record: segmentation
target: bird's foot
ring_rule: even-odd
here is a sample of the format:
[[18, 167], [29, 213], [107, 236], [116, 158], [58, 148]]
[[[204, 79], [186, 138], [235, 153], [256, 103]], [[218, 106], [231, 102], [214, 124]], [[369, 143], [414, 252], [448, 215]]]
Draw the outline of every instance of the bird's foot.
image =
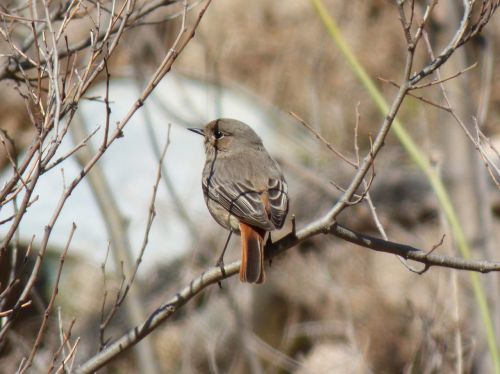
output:
[[[215, 266], [220, 268], [221, 272], [224, 278], [226, 275], [224, 267], [224, 262], [222, 256], [217, 260], [217, 261]], [[217, 283], [218, 283], [220, 289], [222, 289], [222, 284], [220, 279]]]

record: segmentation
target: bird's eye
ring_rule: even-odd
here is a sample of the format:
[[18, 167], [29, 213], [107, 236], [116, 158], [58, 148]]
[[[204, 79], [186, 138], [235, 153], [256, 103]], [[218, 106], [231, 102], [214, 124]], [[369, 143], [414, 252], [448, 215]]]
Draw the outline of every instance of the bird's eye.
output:
[[217, 129], [214, 131], [214, 135], [216, 139], [222, 139], [224, 136], [223, 132]]

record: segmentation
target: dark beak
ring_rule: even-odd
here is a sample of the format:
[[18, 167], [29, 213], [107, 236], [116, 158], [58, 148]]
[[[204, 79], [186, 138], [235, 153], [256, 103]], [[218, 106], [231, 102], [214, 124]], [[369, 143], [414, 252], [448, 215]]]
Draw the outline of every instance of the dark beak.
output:
[[188, 130], [200, 135], [204, 136], [204, 130], [200, 128], [188, 128]]

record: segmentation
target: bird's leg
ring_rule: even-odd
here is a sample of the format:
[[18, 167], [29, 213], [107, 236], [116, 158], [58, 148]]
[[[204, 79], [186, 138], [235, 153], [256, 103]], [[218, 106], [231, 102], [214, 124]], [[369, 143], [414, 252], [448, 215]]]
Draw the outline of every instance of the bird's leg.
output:
[[224, 264], [223, 258], [229, 242], [233, 232], [231, 229], [228, 236], [221, 254], [218, 259], [216, 263], [216, 266], [220, 267], [223, 272], [223, 268]]
[[[265, 249], [269, 247], [273, 244], [271, 236], [271, 232], [268, 232], [268, 238], [266, 242], [264, 249], [265, 247]], [[272, 262], [272, 258], [269, 258], [269, 265], [271, 268]]]
[[[231, 230], [226, 240], [223, 250], [216, 263], [216, 267], [217, 266], [220, 268], [223, 275], [224, 277], [225, 275], [224, 266], [224, 262], [223, 258], [229, 242], [232, 235], [233, 231]], [[221, 281], [218, 281], [219, 288], [223, 288], [222, 287]]]

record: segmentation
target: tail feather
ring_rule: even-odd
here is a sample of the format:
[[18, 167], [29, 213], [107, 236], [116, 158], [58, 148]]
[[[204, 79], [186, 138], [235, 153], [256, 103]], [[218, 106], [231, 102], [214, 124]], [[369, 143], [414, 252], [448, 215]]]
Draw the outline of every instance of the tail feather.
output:
[[256, 229], [240, 221], [240, 227], [242, 246], [242, 260], [240, 270], [240, 279], [242, 282], [255, 283], [262, 283], [265, 277], [264, 270], [264, 239], [265, 231]]

